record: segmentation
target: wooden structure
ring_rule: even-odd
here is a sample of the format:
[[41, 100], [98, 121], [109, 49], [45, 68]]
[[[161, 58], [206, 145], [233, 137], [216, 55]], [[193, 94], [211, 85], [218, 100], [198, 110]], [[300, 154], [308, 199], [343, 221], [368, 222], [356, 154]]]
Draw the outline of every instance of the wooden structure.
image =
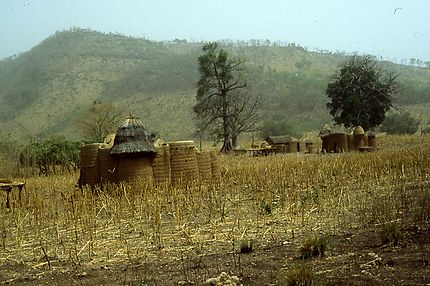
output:
[[0, 179], [0, 190], [2, 190], [6, 192], [6, 208], [10, 208], [10, 194], [13, 188], [17, 188], [19, 191], [19, 195], [18, 193], [19, 198], [18, 199], [21, 204], [21, 196], [22, 190], [25, 185], [25, 183], [23, 182], [15, 182], [11, 180], [5, 179]]
[[235, 149], [234, 152], [238, 154], [244, 154], [252, 156], [263, 156], [276, 155], [276, 154], [278, 150], [277, 148], [272, 146], [273, 147], [269, 147], [263, 148], [264, 147], [255, 148], [239, 149]]

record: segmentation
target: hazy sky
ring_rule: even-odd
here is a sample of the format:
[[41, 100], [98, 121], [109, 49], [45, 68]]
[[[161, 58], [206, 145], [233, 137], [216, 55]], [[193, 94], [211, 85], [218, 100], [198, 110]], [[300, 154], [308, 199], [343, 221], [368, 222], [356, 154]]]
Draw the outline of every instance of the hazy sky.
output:
[[310, 49], [323, 49], [334, 51], [356, 52], [370, 54], [393, 60], [416, 58], [430, 62], [430, 0], [326, 0], [322, 1], [312, 0], [220, 0], [72, 0], [0, 0], [0, 59], [29, 50], [51, 34], [74, 27], [87, 28], [104, 32], [117, 32], [122, 34], [147, 38], [153, 40], [172, 40], [176, 38], [198, 41], [208, 41], [224, 39], [240, 40], [257, 39], [286, 42], [293, 42]]

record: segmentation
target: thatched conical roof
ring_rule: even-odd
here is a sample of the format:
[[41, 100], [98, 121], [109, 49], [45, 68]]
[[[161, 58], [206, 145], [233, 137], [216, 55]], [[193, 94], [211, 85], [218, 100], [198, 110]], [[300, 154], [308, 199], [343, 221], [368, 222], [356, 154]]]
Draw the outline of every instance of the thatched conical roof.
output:
[[320, 130], [319, 135], [321, 137], [323, 137], [329, 135], [333, 132], [331, 127], [327, 124], [325, 124], [325, 126]]
[[353, 131], [353, 135], [362, 135], [366, 134], [364, 130], [361, 126], [356, 126], [354, 130]]
[[145, 127], [138, 117], [130, 115], [122, 124], [118, 129], [115, 137], [113, 146], [110, 151], [110, 154], [117, 155], [122, 154], [151, 153], [155, 153], [156, 149], [151, 141], [150, 136]]

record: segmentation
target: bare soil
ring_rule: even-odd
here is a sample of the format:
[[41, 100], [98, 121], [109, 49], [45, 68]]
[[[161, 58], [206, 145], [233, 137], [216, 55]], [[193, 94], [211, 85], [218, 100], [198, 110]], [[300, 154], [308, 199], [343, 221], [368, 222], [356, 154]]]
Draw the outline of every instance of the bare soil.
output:
[[298, 257], [298, 248], [304, 238], [292, 237], [286, 241], [278, 241], [265, 245], [257, 246], [249, 253], [237, 253], [229, 244], [223, 249], [204, 251], [211, 247], [203, 245], [197, 250], [193, 249], [179, 258], [160, 256], [157, 261], [137, 261], [111, 265], [72, 265], [68, 262], [53, 262], [49, 265], [49, 258], [40, 258], [47, 260], [43, 268], [36, 269], [17, 262], [8, 260], [0, 265], [0, 284], [21, 285], [135, 285], [143, 286], [154, 285], [205, 285], [206, 279], [219, 276], [222, 271], [239, 277], [242, 285], [286, 285], [285, 278], [289, 269], [302, 262], [310, 267], [315, 275], [315, 285], [430, 285], [430, 224], [403, 227], [399, 244], [395, 246], [391, 245], [382, 245], [376, 228], [351, 230], [342, 234], [328, 236], [329, 246], [324, 256], [301, 261]]

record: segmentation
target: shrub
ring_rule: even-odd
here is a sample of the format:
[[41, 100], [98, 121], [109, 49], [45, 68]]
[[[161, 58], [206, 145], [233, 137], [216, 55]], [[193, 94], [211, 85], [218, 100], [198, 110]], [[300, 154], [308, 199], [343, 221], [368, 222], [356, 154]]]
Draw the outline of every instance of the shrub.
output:
[[386, 117], [381, 126], [380, 130], [389, 134], [413, 134], [417, 132], [419, 127], [420, 122], [416, 119], [408, 112], [404, 112], [400, 113], [396, 113], [386, 116]]
[[386, 223], [382, 224], [382, 228], [380, 234], [380, 238], [383, 245], [394, 245], [394, 246], [398, 245], [401, 236], [399, 226], [396, 222], [388, 222], [390, 223]]
[[286, 273], [286, 284], [284, 285], [291, 286], [310, 286], [315, 285], [314, 279], [314, 273], [310, 268], [303, 264], [298, 264], [293, 268]]
[[255, 242], [253, 239], [245, 238], [247, 239], [242, 239], [240, 242], [240, 253], [249, 253], [253, 251], [254, 251], [255, 247], [254, 248]]
[[326, 238], [322, 237], [318, 236], [320, 237], [313, 237], [309, 239], [307, 239], [299, 249], [300, 253], [300, 257], [301, 259], [305, 259], [318, 256], [324, 256], [325, 252], [327, 249], [328, 244], [328, 240]]

